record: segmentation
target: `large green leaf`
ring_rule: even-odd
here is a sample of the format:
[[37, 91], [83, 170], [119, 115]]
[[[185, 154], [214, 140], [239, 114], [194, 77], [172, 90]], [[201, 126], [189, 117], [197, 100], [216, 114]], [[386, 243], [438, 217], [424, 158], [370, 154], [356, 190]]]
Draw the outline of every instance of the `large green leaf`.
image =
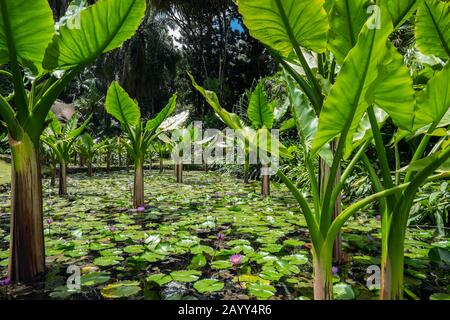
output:
[[10, 62], [10, 55], [16, 56], [19, 63], [26, 67], [30, 67], [35, 74], [39, 69], [41, 64], [47, 47], [51, 41], [54, 34], [54, 28], [53, 15], [47, 0], [0, 0], [0, 7], [1, 11], [0, 20], [0, 65]]
[[433, 55], [447, 60], [450, 56], [450, 7], [448, 3], [445, 3], [438, 0], [424, 0], [417, 13], [416, 20], [416, 39], [419, 50], [426, 55]]
[[117, 82], [113, 82], [110, 87], [107, 94], [106, 101], [106, 108], [107, 112], [117, 119], [123, 126], [133, 127], [139, 124], [141, 117], [139, 108], [137, 104], [131, 99], [127, 93]]
[[394, 28], [396, 28], [402, 25], [414, 12], [422, 1], [423, 0], [385, 0], [383, 3], [387, 5], [387, 8], [391, 16], [393, 22]]
[[330, 50], [334, 55], [338, 64], [342, 65], [346, 56], [356, 43], [361, 30], [369, 16], [367, 9], [371, 2], [370, 0], [336, 0], [330, 14], [330, 24], [329, 41], [328, 46]]
[[436, 76], [431, 79], [424, 90], [417, 96], [417, 109], [415, 116], [414, 129], [418, 129], [431, 124], [434, 124], [438, 126], [445, 125], [450, 123], [450, 114], [449, 110], [450, 104], [450, 64], [447, 64]]
[[397, 126], [402, 129], [409, 131], [413, 129], [415, 105], [416, 105], [415, 96], [415, 92], [413, 88], [413, 81], [409, 74], [408, 68], [404, 65], [402, 56], [391, 43], [388, 43], [388, 52], [384, 58], [383, 64], [379, 66], [379, 77], [372, 85], [373, 91], [369, 90], [365, 99], [370, 103], [374, 103], [387, 112]]
[[146, 131], [155, 130], [161, 125], [174, 110], [176, 106], [177, 96], [175, 93], [171, 98], [168, 103], [163, 109], [155, 118], [148, 121], [145, 128]]
[[234, 129], [238, 129], [242, 128], [241, 120], [236, 114], [228, 112], [227, 110], [221, 107], [219, 100], [217, 96], [214, 92], [206, 90], [202, 87], [197, 84], [193, 76], [189, 73], [193, 85], [196, 90], [205, 98], [207, 102], [214, 110], [219, 117], [229, 128]]
[[[379, 74], [378, 65], [380, 65], [388, 52], [387, 41], [393, 29], [391, 19], [381, 19], [380, 24], [380, 28], [370, 28], [375, 24], [377, 16], [375, 15], [369, 19], [360, 35], [359, 39], [356, 45], [350, 52], [333, 86], [320, 114], [318, 131], [313, 143], [312, 152], [314, 154], [318, 152], [324, 145], [339, 136], [345, 137], [345, 145], [351, 145], [353, 138], [353, 134], [356, 130], [369, 104], [366, 100], [366, 95], [372, 83], [378, 78]], [[385, 16], [388, 14], [382, 8], [381, 17]]]
[[326, 47], [328, 27], [327, 14], [323, 7], [325, 1], [321, 0], [238, 0], [239, 11], [244, 18], [244, 22], [252, 36], [273, 49], [278, 51], [285, 56], [289, 55], [297, 44], [298, 45], [317, 52], [324, 52]]
[[274, 114], [272, 109], [268, 102], [263, 83], [261, 81], [255, 89], [251, 96], [247, 112], [249, 118], [252, 123], [253, 127], [256, 129], [264, 127], [271, 129], [273, 124], [274, 118]]
[[59, 35], [55, 36], [52, 43], [47, 50], [44, 62], [44, 68], [51, 70], [56, 68], [67, 69], [79, 65], [83, 65], [91, 63], [95, 58], [101, 54], [109, 51], [118, 47], [126, 40], [133, 36], [138, 27], [145, 12], [146, 4], [146, 0], [100, 0], [95, 4], [81, 11], [78, 17], [72, 19], [78, 19], [79, 23], [72, 23], [61, 26], [59, 30]]

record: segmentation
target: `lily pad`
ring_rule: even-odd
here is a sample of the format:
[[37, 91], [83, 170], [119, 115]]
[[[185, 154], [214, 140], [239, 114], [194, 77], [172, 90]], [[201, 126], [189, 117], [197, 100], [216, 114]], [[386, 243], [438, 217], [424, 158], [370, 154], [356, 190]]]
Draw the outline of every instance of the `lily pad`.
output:
[[202, 279], [204, 280], [197, 281], [193, 286], [198, 292], [203, 293], [210, 292], [214, 292], [222, 290], [224, 286], [223, 282], [213, 279]]
[[174, 280], [180, 282], [196, 282], [201, 274], [201, 272], [194, 270], [182, 270], [180, 271], [174, 271], [170, 273], [170, 275], [173, 279]]
[[129, 297], [135, 295], [141, 291], [140, 284], [138, 281], [120, 281], [122, 282], [117, 282], [109, 285], [102, 289], [101, 292], [102, 296], [109, 299], [115, 299]]

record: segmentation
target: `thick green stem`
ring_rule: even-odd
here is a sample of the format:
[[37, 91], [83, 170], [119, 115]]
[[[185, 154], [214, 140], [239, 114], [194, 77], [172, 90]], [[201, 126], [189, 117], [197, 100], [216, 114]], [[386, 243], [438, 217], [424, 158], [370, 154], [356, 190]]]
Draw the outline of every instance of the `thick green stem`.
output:
[[333, 300], [332, 260], [332, 255], [331, 251], [327, 252], [322, 251], [319, 256], [316, 252], [315, 254], [315, 248], [313, 251], [314, 281], [314, 300]]
[[266, 197], [270, 196], [270, 184], [269, 165], [267, 164], [263, 164], [261, 170], [261, 195], [262, 197]]
[[42, 186], [38, 152], [39, 148], [35, 146], [28, 135], [24, 133], [22, 141], [15, 141], [10, 136], [10, 142], [12, 157], [12, 175], [11, 190], [12, 194], [11, 209], [11, 232], [10, 245], [9, 276], [13, 282], [32, 282], [36, 280], [37, 276], [45, 272], [45, 258], [43, 225]]

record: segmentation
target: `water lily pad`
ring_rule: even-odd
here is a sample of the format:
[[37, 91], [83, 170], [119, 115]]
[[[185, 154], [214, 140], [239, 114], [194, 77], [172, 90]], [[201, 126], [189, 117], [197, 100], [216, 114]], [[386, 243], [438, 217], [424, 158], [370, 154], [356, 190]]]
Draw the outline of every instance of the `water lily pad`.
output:
[[232, 265], [230, 261], [226, 260], [216, 260], [218, 261], [213, 261], [211, 264], [211, 268], [214, 269], [227, 269], [232, 267]]
[[335, 301], [336, 300], [351, 300], [355, 299], [355, 294], [352, 288], [349, 284], [345, 283], [338, 283], [333, 286], [333, 292]]
[[248, 287], [248, 293], [252, 296], [254, 296], [258, 298], [265, 299], [272, 297], [275, 294], [276, 290], [273, 286], [267, 284], [255, 283], [251, 283]]
[[107, 272], [92, 272], [81, 276], [81, 285], [84, 286], [94, 286], [108, 282], [110, 279], [110, 274]]
[[198, 254], [193, 257], [189, 266], [190, 269], [198, 269], [205, 266], [207, 264], [207, 260], [205, 256], [202, 254]]
[[118, 260], [116, 256], [104, 256], [100, 257], [99, 257], [94, 260], [93, 263], [98, 266], [103, 266], [103, 267], [116, 265], [120, 263], [119, 258]]
[[102, 289], [101, 292], [102, 296], [109, 299], [113, 299], [129, 297], [135, 295], [141, 291], [140, 284], [138, 281], [120, 281], [122, 282], [117, 282], [109, 285]]
[[197, 281], [193, 286], [198, 292], [203, 293], [210, 292], [214, 292], [222, 290], [224, 286], [223, 282], [213, 279], [202, 279], [204, 280]]
[[140, 253], [144, 252], [144, 249], [142, 245], [132, 245], [125, 247], [123, 250], [124, 252], [132, 254]]
[[435, 293], [430, 296], [430, 300], [450, 300], [450, 294], [446, 293]]
[[201, 274], [201, 272], [194, 270], [182, 270], [180, 271], [174, 271], [170, 273], [170, 275], [173, 279], [174, 280], [180, 282], [192, 282], [197, 281], [199, 277]]
[[158, 273], [159, 274], [154, 274], [147, 277], [146, 280], [148, 282], [154, 282], [158, 284], [160, 286], [162, 286], [172, 281], [173, 280], [171, 276], [166, 274]]

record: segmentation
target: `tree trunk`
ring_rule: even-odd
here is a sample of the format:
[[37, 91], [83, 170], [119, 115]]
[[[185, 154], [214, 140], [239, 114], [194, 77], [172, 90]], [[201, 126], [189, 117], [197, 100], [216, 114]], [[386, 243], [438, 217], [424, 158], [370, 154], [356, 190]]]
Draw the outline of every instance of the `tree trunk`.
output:
[[107, 172], [110, 172], [111, 170], [111, 157], [109, 154], [106, 159]]
[[10, 137], [10, 142], [12, 157], [12, 176], [11, 187], [12, 199], [11, 203], [10, 240], [9, 276], [13, 282], [24, 282], [26, 283], [35, 281], [39, 275], [45, 273], [45, 257], [43, 223], [42, 188], [41, 174], [39, 163], [39, 148], [34, 146], [30, 138], [24, 133], [22, 141], [15, 141]]
[[137, 161], [135, 165], [134, 189], [134, 198], [133, 202], [134, 208], [136, 208], [144, 206], [144, 178], [143, 161]]
[[61, 161], [60, 163], [59, 178], [59, 195], [67, 195], [67, 174], [66, 170], [67, 170], [65, 161]]
[[51, 187], [55, 187], [56, 183], [56, 166], [52, 164], [51, 169], [51, 179], [50, 183]]
[[181, 163], [175, 165], [176, 167], [176, 173], [177, 183], [183, 183], [183, 164]]
[[88, 169], [87, 171], [88, 177], [92, 177], [93, 173], [93, 170], [92, 161], [88, 161], [87, 164]]
[[163, 159], [161, 156], [159, 159], [159, 172], [162, 173], [163, 173], [164, 169], [164, 166]]
[[79, 160], [80, 164], [79, 164], [81, 168], [84, 167], [84, 157], [80, 155]]
[[261, 185], [261, 195], [262, 197], [266, 197], [270, 196], [270, 182], [269, 167], [267, 164], [263, 164], [261, 170], [261, 180], [262, 178]]
[[319, 259], [316, 254], [313, 254], [314, 276], [314, 300], [333, 300], [333, 286], [331, 266], [331, 257], [326, 257]]

